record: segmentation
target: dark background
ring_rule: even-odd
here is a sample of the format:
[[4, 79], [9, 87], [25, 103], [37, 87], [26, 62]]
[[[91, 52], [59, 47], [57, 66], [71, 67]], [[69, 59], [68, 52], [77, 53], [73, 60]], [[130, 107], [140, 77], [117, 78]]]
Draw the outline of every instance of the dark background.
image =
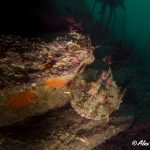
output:
[[42, 13], [48, 11], [53, 14], [55, 13], [56, 9], [52, 1], [53, 0], [43, 0], [45, 1], [39, 0], [4, 0], [0, 2], [0, 25], [1, 23], [0, 32], [3, 33], [36, 33], [42, 31], [42, 23], [41, 18], [36, 15], [37, 11], [39, 12], [37, 13]]

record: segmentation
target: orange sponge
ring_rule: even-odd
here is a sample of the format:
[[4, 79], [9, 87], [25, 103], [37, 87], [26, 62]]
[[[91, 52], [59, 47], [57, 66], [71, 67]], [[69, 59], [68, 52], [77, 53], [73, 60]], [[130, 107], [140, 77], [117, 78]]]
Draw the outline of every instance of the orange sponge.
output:
[[47, 79], [45, 82], [45, 86], [48, 87], [62, 88], [63, 87], [67, 84], [67, 80], [58, 78], [49, 78], [51, 79]]
[[6, 104], [9, 106], [16, 108], [21, 108], [27, 106], [33, 101], [36, 96], [36, 95], [33, 91], [29, 90], [26, 91], [22, 92], [19, 93], [19, 94], [11, 96], [6, 100]]

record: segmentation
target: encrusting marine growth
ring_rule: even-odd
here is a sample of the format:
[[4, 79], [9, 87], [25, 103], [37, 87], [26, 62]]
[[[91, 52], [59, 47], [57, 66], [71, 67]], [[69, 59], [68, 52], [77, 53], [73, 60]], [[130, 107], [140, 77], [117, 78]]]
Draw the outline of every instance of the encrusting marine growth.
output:
[[48, 88], [49, 87], [60, 88], [64, 87], [67, 83], [67, 81], [63, 79], [55, 78], [49, 78], [51, 79], [47, 79], [45, 82], [45, 86]]
[[[0, 48], [4, 50], [2, 55], [0, 58], [0, 113], [0, 127], [7, 126], [17, 123], [17, 126], [7, 127], [2, 128], [0, 135], [3, 138], [0, 144], [4, 149], [8, 149], [7, 144], [11, 143], [11, 147], [16, 147], [19, 149], [27, 145], [26, 149], [63, 149], [67, 150], [74, 149], [93, 149], [93, 148], [119, 133], [127, 129], [131, 124], [133, 120], [133, 116], [125, 116], [120, 113], [114, 113], [120, 106], [125, 91], [122, 92], [115, 82], [110, 68], [111, 62], [111, 56], [106, 56], [103, 60], [105, 63], [105, 69], [103, 69], [91, 67], [95, 59], [93, 53], [94, 47], [92, 47], [89, 37], [75, 33], [71, 34], [66, 34], [61, 37], [57, 37], [53, 42], [44, 42], [38, 39], [28, 39], [16, 36], [4, 36], [0, 35]], [[44, 115], [40, 117], [32, 117], [32, 116]], [[67, 103], [71, 104], [63, 108]], [[31, 132], [26, 134], [26, 131], [30, 131]], [[56, 109], [62, 107], [62, 109]]]
[[[27, 91], [16, 93], [18, 94], [13, 95], [7, 98], [9, 99], [5, 100], [7, 106], [8, 105], [9, 107], [16, 108], [20, 108], [25, 107], [29, 105], [37, 99], [35, 98], [38, 98], [35, 92], [31, 90], [25, 90]], [[45, 80], [45, 88], [63, 88], [67, 83], [67, 81], [62, 79], [56, 78], [53, 78]]]
[[28, 91], [18, 93], [18, 94], [11, 96], [6, 100], [6, 104], [10, 107], [19, 108], [25, 107], [31, 103], [33, 102], [31, 101], [34, 101], [36, 97], [36, 95], [33, 91], [29, 90], [26, 90]]
[[94, 48], [90, 45], [89, 37], [76, 33], [69, 33], [56, 38], [53, 42], [45, 42], [37, 38], [30, 38], [30, 39], [12, 35], [0, 35], [0, 45], [3, 50], [0, 59], [0, 68], [1, 72], [0, 77], [0, 113], [4, 113], [0, 117], [0, 126], [4, 126], [8, 125], [24, 120], [29, 117], [39, 115], [47, 112], [51, 109], [55, 109], [63, 106], [70, 101], [71, 97], [71, 92], [67, 85], [73, 78], [78, 72], [81, 63], [87, 59], [91, 60], [93, 51]]
[[[24, 120], [29, 117], [38, 115], [43, 114], [47, 112], [51, 109], [55, 109], [63, 106], [67, 103], [70, 102], [72, 106], [76, 111], [79, 114], [85, 118], [98, 121], [108, 120], [111, 113], [118, 109], [123, 97], [124, 92], [121, 94], [120, 89], [113, 80], [113, 77], [110, 68], [102, 71], [100, 76], [95, 77], [95, 70], [89, 70], [85, 67], [90, 64], [94, 61], [93, 50], [94, 49], [91, 45], [89, 38], [76, 33], [71, 34], [73, 35], [66, 35], [62, 37], [57, 38], [54, 42], [48, 43], [41, 42], [41, 44], [38, 42], [32, 42], [27, 40], [21, 39], [17, 37], [18, 44], [11, 36], [7, 38], [2, 36], [7, 45], [11, 44], [15, 50], [16, 43], [17, 45], [17, 49], [23, 45], [27, 41], [28, 41], [26, 47], [31, 49], [31, 52], [25, 52], [18, 53], [14, 50], [14, 51], [7, 49], [4, 58], [0, 58], [0, 62], [3, 62], [0, 65], [0, 70], [4, 71], [0, 74], [0, 79], [4, 79], [0, 83], [0, 93], [1, 91], [0, 100], [0, 113], [4, 113], [0, 117], [0, 126], [4, 126]], [[90, 78], [92, 75], [93, 79], [92, 80], [88, 80], [84, 78], [84, 73], [85, 69]], [[110, 57], [104, 60], [110, 65], [111, 61]], [[11, 81], [7, 82], [8, 78]], [[16, 61], [13, 61], [15, 57]], [[9, 42], [12, 40], [14, 42]], [[14, 45], [11, 43], [15, 43]], [[38, 50], [34, 50], [38, 48]]]

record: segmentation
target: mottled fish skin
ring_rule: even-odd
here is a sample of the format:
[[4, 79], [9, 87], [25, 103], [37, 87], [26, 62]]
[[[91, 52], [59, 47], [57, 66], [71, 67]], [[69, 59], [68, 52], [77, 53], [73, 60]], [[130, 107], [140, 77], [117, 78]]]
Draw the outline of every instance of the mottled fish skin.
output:
[[94, 81], [89, 82], [85, 81], [82, 77], [77, 77], [74, 82], [74, 84], [70, 87], [73, 89], [72, 92], [73, 98], [71, 101], [72, 106], [79, 115], [87, 119], [96, 120], [100, 120], [98, 121], [104, 120], [108, 121], [109, 119], [110, 114], [119, 108], [120, 104], [122, 101], [123, 93], [122, 95], [119, 88], [116, 84], [114, 80], [113, 82], [111, 71], [110, 73], [110, 68], [107, 72], [107, 74], [110, 74], [111, 81], [108, 77], [109, 83], [108, 85], [106, 81], [105, 84], [102, 80], [98, 79], [98, 80], [94, 82]]

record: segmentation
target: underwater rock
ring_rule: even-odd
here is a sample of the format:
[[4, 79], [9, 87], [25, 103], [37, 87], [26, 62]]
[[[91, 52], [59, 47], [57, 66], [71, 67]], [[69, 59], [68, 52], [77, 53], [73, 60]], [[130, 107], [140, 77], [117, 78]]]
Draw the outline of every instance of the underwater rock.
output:
[[46, 149], [49, 150], [57, 150], [61, 149], [66, 150], [77, 150], [81, 149], [86, 150], [91, 150], [106, 141], [109, 141], [110, 138], [125, 130], [129, 128], [133, 121], [133, 117], [131, 116], [120, 115], [117, 113], [113, 114], [108, 122], [104, 121], [102, 122], [98, 121], [88, 120], [84, 118], [79, 115], [71, 108], [61, 108], [56, 110], [51, 111], [45, 115], [37, 117], [33, 117], [29, 120], [27, 120], [23, 123], [11, 126], [12, 127], [4, 127], [0, 128], [1, 149], [12, 149], [12, 146], [16, 150], [24, 149], [25, 150], [31, 149], [36, 150]]
[[[134, 118], [130, 115], [126, 116], [119, 113], [113, 113], [119, 108], [124, 92], [120, 92], [120, 90], [113, 78], [113, 76], [109, 67], [105, 70], [102, 70], [99, 76], [96, 70], [86, 67], [94, 61], [93, 48], [88, 38], [74, 32], [72, 35], [67, 35], [58, 38], [52, 42], [46, 43], [39, 40], [24, 39], [20, 37], [8, 36], [2, 36], [1, 40], [3, 49], [0, 59], [0, 69], [2, 73], [0, 75], [0, 114], [0, 146], [4, 149], [11, 149], [12, 147], [17, 150], [24, 149], [49, 149], [53, 150], [58, 149], [63, 149], [68, 150], [72, 149], [76, 150], [81, 149], [90, 150], [117, 134], [127, 129], [132, 123]], [[25, 49], [23, 49], [22, 45], [26, 45]], [[69, 101], [71, 105], [66, 105]]]
[[89, 38], [82, 35], [75, 33], [68, 35], [66, 34], [61, 37], [57, 37], [53, 42], [45, 42], [39, 39], [29, 39], [18, 36], [7, 36], [1, 35], [0, 41], [2, 50], [0, 60], [0, 68], [1, 72], [0, 77], [0, 112], [4, 114], [0, 116], [0, 126], [5, 126], [25, 119], [29, 117], [45, 113], [51, 109], [55, 109], [63, 106], [71, 99], [70, 92], [66, 85], [78, 72], [78, 71], [88, 58], [88, 60], [90, 63], [94, 61], [94, 57], [92, 53], [93, 49], [89, 42]]
[[[6, 91], [2, 93], [0, 110], [3, 114], [0, 118], [0, 126], [4, 126], [24, 120], [29, 117], [46, 113], [47, 112], [51, 109], [58, 108], [64, 106], [70, 99], [70, 95], [64, 93], [67, 93], [67, 89], [65, 88], [63, 84], [67, 84], [66, 83], [71, 76], [67, 76], [67, 80], [65, 75], [65, 77], [57, 78], [58, 79], [52, 78], [47, 80], [43, 83], [40, 84], [33, 87], [29, 86], [23, 87], [19, 86], [19, 88], [14, 88], [9, 90], [11, 91]], [[55, 83], [49, 84], [50, 80], [54, 80], [58, 82]]]
[[[99, 77], [96, 76], [96, 71], [91, 69], [88, 71], [86, 66], [90, 64], [94, 61], [93, 50], [94, 49], [91, 45], [89, 38], [74, 32], [73, 34], [58, 38], [54, 41], [50, 43], [40, 42], [42, 41], [33, 42], [27, 39], [22, 39], [21, 37], [17, 37], [16, 41], [12, 40], [12, 36], [2, 37], [2, 46], [7, 45], [8, 46], [0, 60], [2, 62], [0, 66], [2, 72], [1, 77], [1, 81], [4, 85], [0, 92], [1, 92], [0, 99], [0, 112], [4, 114], [0, 116], [0, 126], [6, 126], [26, 119], [32, 116], [35, 116], [43, 114], [53, 109], [59, 108], [65, 105], [66, 103], [71, 102], [71, 105], [80, 116], [87, 119], [101, 122], [108, 121], [111, 114], [119, 108], [124, 92], [120, 92], [120, 88], [116, 84], [113, 78], [110, 68], [103, 70]], [[28, 50], [21, 50], [25, 45]], [[87, 79], [84, 78], [85, 70], [86, 72]], [[93, 79], [88, 80], [88, 77], [92, 77]], [[12, 47], [8, 45], [12, 43]]]
[[53, 77], [62, 76], [70, 74], [75, 74], [81, 62], [90, 57], [93, 61], [92, 53], [93, 47], [89, 44], [88, 37], [75, 33], [68, 35], [66, 34], [56, 38], [51, 42], [47, 42], [41, 39], [37, 38], [24, 38], [19, 36], [9, 35], [0, 35], [0, 69], [1, 73], [0, 76], [0, 90], [5, 89], [8, 87], [14, 87], [14, 85], [18, 85], [36, 83], [42, 80]]

